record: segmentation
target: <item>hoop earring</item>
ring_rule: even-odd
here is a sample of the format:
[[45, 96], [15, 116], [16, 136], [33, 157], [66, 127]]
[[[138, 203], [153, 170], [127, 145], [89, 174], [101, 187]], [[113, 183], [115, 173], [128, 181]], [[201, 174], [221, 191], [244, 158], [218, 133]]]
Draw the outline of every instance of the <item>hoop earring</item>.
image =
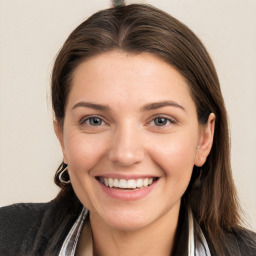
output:
[[70, 184], [71, 182], [69, 177], [69, 175], [67, 180], [63, 179], [63, 175], [65, 174], [65, 171], [68, 175], [68, 166], [67, 166], [61, 171], [60, 172], [58, 177], [61, 183], [64, 184]]

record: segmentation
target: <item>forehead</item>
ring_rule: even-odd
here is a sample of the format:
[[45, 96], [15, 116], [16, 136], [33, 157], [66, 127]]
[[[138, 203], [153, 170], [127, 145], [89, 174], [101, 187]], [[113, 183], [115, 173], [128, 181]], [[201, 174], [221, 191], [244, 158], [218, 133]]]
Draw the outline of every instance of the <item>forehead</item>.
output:
[[161, 59], [149, 53], [132, 54], [119, 51], [111, 51], [93, 57], [81, 63], [76, 69], [73, 74], [73, 78], [68, 103], [81, 100], [98, 101], [104, 101], [106, 103], [113, 103], [114, 99], [119, 102], [130, 106], [136, 103], [145, 103], [153, 101], [173, 100], [194, 105], [193, 101], [190, 95], [188, 86], [186, 81], [179, 72], [170, 65]]

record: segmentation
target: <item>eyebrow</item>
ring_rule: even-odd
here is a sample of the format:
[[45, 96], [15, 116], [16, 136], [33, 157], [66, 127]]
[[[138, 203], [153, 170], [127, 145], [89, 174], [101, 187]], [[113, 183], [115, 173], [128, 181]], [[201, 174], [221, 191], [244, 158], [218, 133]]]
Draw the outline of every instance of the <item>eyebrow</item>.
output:
[[89, 102], [84, 102], [82, 101], [77, 103], [73, 106], [72, 110], [76, 109], [74, 108], [83, 107], [90, 108], [98, 110], [105, 111], [110, 110], [110, 107], [108, 105], [98, 104], [93, 103]]
[[179, 104], [174, 101], [163, 101], [161, 102], [151, 103], [146, 105], [142, 107], [142, 111], [147, 111], [156, 109], [168, 106], [170, 106], [178, 108], [184, 111], [185, 111], [185, 108]]
[[[175, 107], [185, 111], [185, 108], [179, 104], [173, 101], [161, 101], [163, 102], [159, 102], [151, 103], [147, 104], [141, 108], [142, 113], [143, 112], [152, 110], [168, 106]], [[81, 101], [75, 104], [72, 109], [73, 111], [75, 108], [82, 107], [89, 108], [102, 111], [110, 111], [110, 107], [107, 105]]]

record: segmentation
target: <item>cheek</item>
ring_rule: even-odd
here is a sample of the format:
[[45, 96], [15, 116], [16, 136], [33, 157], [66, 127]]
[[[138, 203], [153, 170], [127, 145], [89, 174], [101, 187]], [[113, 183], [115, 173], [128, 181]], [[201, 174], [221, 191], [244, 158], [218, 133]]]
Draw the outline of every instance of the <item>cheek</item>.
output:
[[91, 173], [94, 167], [98, 165], [100, 161], [104, 158], [106, 150], [107, 141], [105, 137], [99, 136], [87, 135], [83, 133], [75, 133], [72, 131], [66, 133], [64, 144], [65, 146], [65, 152], [71, 180], [73, 188], [80, 201], [91, 211], [96, 211], [94, 206], [97, 201], [97, 193], [95, 193], [95, 189], [94, 184], [95, 180]]
[[151, 154], [152, 158], [163, 171], [166, 176], [169, 176], [177, 182], [185, 180], [189, 182], [190, 177], [193, 169], [195, 159], [197, 142], [195, 138], [189, 136], [185, 136], [184, 134], [178, 135], [180, 134], [174, 134], [165, 139], [161, 140], [153, 145], [157, 145], [151, 150]]
[[107, 144], [106, 139], [102, 136], [98, 135], [96, 136], [92, 135], [88, 135], [81, 133], [73, 133], [71, 132], [66, 134], [65, 140], [64, 142], [66, 159], [69, 166], [70, 171], [78, 173], [82, 171], [85, 172], [89, 172], [92, 167], [98, 162], [102, 159], [105, 153]]

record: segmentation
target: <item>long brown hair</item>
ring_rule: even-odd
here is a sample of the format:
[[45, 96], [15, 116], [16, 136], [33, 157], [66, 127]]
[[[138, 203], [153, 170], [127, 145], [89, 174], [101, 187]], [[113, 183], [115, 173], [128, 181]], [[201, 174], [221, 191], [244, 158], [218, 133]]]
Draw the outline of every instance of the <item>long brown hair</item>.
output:
[[[229, 133], [226, 109], [223, 99], [218, 78], [212, 61], [202, 43], [189, 28], [168, 14], [151, 6], [136, 4], [112, 8], [98, 12], [85, 21], [74, 30], [65, 42], [56, 59], [52, 75], [52, 101], [55, 118], [61, 126], [65, 116], [65, 108], [72, 81], [72, 75], [77, 66], [87, 58], [115, 49], [119, 49], [125, 52], [132, 53], [148, 52], [161, 58], [179, 71], [186, 80], [189, 86], [191, 94], [197, 109], [199, 123], [203, 124], [207, 122], [209, 113], [214, 113], [216, 117], [215, 134], [212, 149], [202, 169], [194, 168], [191, 181], [182, 199], [183, 203], [191, 208], [198, 223], [207, 234], [218, 255], [224, 255], [228, 248], [224, 241], [224, 234], [238, 228], [240, 222], [238, 201], [232, 177], [230, 162], [230, 150]], [[71, 185], [63, 186], [55, 175], [55, 183], [61, 187], [60, 196], [67, 196], [73, 192]]]

